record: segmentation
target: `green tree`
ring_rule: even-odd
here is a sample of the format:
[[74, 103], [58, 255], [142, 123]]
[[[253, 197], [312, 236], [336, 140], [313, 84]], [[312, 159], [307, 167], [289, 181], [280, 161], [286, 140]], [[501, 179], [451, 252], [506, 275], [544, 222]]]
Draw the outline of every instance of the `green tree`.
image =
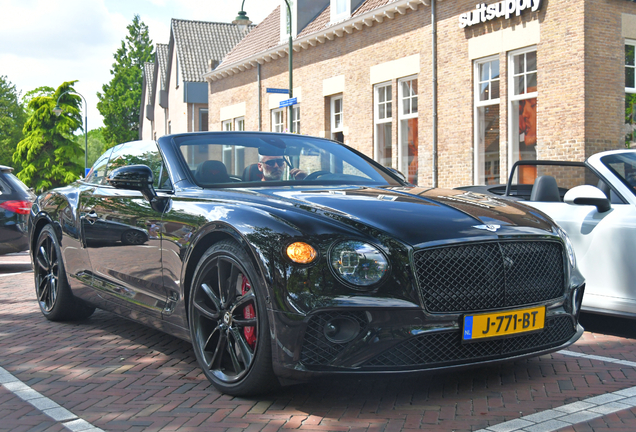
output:
[[[74, 92], [73, 85], [76, 81], [64, 82], [52, 95], [42, 94], [31, 99], [28, 105], [28, 109], [31, 114], [23, 127], [24, 139], [19, 142], [13, 157], [14, 167], [21, 170], [17, 175], [21, 180], [38, 192], [50, 188], [69, 184], [78, 178], [83, 169], [83, 164], [79, 164], [75, 161], [83, 157], [83, 148], [76, 143], [73, 133], [82, 127], [81, 108], [82, 99], [73, 93], [64, 93], [69, 90]], [[63, 112], [59, 117], [52, 113], [58, 99]]]
[[[93, 165], [97, 158], [103, 154], [108, 147], [103, 135], [103, 128], [99, 128], [88, 131], [88, 153], [87, 161], [89, 169]], [[84, 148], [86, 144], [84, 134], [75, 135], [75, 141], [82, 148]], [[83, 156], [74, 161], [83, 166], [84, 164], [84, 159]]]
[[103, 135], [109, 147], [125, 142], [137, 139], [139, 135], [139, 118], [142, 90], [142, 72], [144, 64], [152, 59], [153, 53], [152, 42], [149, 37], [148, 28], [140, 19], [139, 15], [135, 15], [132, 24], [127, 26], [129, 34], [122, 40], [121, 45], [114, 55], [115, 63], [113, 63], [111, 71], [112, 78], [110, 82], [102, 87], [103, 93], [97, 93], [99, 100], [97, 107], [104, 119], [104, 128]]
[[27, 117], [25, 111], [24, 106], [20, 101], [20, 94], [6, 76], [0, 76], [0, 165], [6, 165], [13, 166], [13, 162], [12, 157], [18, 143], [22, 140], [23, 136], [22, 130]]

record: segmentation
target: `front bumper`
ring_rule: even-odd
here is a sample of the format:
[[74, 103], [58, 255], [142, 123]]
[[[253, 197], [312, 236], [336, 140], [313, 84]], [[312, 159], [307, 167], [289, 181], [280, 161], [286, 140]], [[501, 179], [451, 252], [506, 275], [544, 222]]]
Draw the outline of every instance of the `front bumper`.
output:
[[[488, 339], [466, 343], [462, 341], [461, 331], [462, 314], [449, 315], [429, 314], [420, 309], [369, 309], [359, 308], [319, 310], [303, 318], [291, 319], [289, 313], [271, 312], [275, 321], [276, 335], [273, 340], [274, 360], [274, 370], [279, 377], [294, 380], [302, 380], [318, 375], [345, 373], [393, 373], [445, 369], [487, 364], [535, 356], [559, 350], [573, 344], [583, 333], [583, 329], [578, 323], [578, 311], [570, 307], [573, 303], [567, 297], [546, 304], [545, 328], [540, 332], [514, 335], [506, 338]], [[329, 335], [334, 322], [345, 331]], [[572, 293], [583, 293], [584, 284]]]

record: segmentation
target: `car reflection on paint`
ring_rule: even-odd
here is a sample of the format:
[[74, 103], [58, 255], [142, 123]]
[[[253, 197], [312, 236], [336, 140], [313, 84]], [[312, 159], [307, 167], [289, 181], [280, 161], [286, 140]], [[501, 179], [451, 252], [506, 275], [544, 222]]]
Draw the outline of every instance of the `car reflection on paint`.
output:
[[[236, 132], [209, 132], [165, 136], [156, 141], [142, 141], [120, 144], [99, 158], [85, 179], [38, 196], [31, 213], [30, 230], [36, 290], [42, 312], [50, 321], [88, 318], [97, 306], [192, 342], [195, 356], [207, 378], [223, 393], [245, 395], [271, 391], [279, 386], [328, 374], [398, 373], [472, 366], [523, 358], [556, 351], [575, 342], [584, 331], [577, 321], [585, 283], [572, 264], [567, 237], [550, 219], [523, 205], [467, 192], [417, 187], [407, 183], [402, 175], [335, 141], [292, 134]], [[122, 245], [122, 234], [133, 227], [142, 240], [115, 247], [102, 247], [96, 236]]]
[[123, 222], [108, 220], [97, 218], [91, 221], [84, 215], [82, 221], [82, 225], [84, 232], [84, 238], [86, 242], [94, 245], [103, 244], [137, 245], [141, 245], [147, 242], [149, 238], [148, 231]]

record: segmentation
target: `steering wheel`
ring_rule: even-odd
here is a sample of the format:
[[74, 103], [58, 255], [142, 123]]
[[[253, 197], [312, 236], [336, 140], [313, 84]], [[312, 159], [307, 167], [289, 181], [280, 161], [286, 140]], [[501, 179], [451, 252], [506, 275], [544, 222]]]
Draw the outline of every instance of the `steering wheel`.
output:
[[322, 170], [321, 171], [317, 171], [313, 172], [305, 177], [304, 180], [314, 180], [323, 175], [330, 174], [332, 173], [330, 171], [326, 171]]

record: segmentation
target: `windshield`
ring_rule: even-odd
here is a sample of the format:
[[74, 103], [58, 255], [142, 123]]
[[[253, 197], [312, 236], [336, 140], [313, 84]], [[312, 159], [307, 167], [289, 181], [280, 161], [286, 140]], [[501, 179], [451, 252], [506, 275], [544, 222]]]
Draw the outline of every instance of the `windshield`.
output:
[[628, 187], [633, 194], [636, 194], [636, 152], [627, 152], [625, 153], [613, 154], [602, 157], [601, 162], [608, 168]]
[[376, 163], [346, 146], [324, 139], [292, 134], [219, 132], [215, 133], [175, 136], [174, 140], [196, 183], [202, 187], [243, 187], [247, 182], [253, 186], [261, 186], [266, 181], [275, 184], [341, 184], [381, 186], [400, 185], [399, 181], [386, 170]]

